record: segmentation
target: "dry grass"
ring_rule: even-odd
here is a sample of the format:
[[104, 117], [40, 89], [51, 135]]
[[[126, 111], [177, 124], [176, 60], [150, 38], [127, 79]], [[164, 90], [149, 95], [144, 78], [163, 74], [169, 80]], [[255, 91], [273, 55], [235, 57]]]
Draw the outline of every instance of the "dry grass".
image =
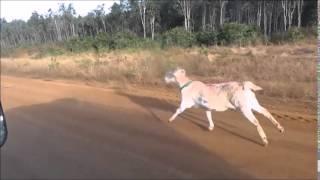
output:
[[168, 69], [176, 66], [180, 66], [185, 68], [191, 77], [208, 82], [235, 81], [250, 80], [264, 88], [263, 94], [274, 97], [316, 100], [316, 58], [317, 54], [316, 43], [304, 44], [271, 46], [260, 46], [240, 48], [238, 47], [224, 47], [194, 48], [190, 49], [172, 48], [165, 50], [144, 50], [136, 51], [120, 50], [102, 53], [98, 56], [92, 53], [86, 53], [69, 56], [64, 55], [56, 57], [56, 61], [52, 58], [33, 59], [25, 55], [9, 59], [2, 58], [2, 72], [6, 74], [27, 75], [42, 77], [95, 80], [104, 82], [113, 81], [138, 83], [147, 84], [163, 84], [163, 75]]

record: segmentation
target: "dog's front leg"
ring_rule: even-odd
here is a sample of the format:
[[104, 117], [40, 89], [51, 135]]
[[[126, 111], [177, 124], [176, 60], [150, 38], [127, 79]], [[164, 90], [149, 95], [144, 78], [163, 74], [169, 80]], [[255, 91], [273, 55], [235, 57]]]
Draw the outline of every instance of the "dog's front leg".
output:
[[191, 108], [194, 104], [195, 103], [191, 100], [186, 99], [188, 100], [186, 100], [184, 98], [181, 102], [180, 107], [176, 110], [175, 114], [173, 114], [169, 120], [169, 122], [172, 122], [177, 116], [183, 112], [188, 108]]
[[214, 128], [214, 124], [212, 119], [212, 115], [211, 111], [207, 110], [206, 113], [207, 118], [209, 122], [209, 126], [208, 128], [211, 132]]
[[169, 120], [169, 122], [171, 122], [180, 114], [186, 109], [180, 106], [176, 111], [175, 114], [173, 114]]

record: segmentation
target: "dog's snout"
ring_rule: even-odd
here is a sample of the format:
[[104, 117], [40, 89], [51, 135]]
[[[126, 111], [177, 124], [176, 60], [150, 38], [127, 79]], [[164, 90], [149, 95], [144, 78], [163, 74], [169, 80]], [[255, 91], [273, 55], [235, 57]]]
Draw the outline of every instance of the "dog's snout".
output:
[[164, 79], [166, 83], [176, 82], [175, 81], [175, 77], [171, 71], [170, 71], [165, 74], [165, 78]]

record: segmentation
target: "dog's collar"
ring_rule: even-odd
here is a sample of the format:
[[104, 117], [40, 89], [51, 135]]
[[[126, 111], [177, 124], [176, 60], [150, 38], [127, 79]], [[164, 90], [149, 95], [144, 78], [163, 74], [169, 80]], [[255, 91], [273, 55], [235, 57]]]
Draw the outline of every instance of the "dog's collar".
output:
[[184, 85], [180, 87], [180, 91], [182, 91], [185, 87], [189, 86], [192, 82], [192, 80], [191, 80], [185, 84]]

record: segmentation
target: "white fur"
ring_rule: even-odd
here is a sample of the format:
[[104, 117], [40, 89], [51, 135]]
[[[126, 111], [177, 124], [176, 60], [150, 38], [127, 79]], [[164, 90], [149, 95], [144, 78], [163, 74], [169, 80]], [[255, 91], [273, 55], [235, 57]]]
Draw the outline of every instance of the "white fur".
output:
[[[266, 109], [260, 105], [253, 91], [261, 90], [262, 88], [256, 85], [249, 81], [242, 82], [230, 82], [214, 84], [205, 84], [199, 81], [192, 81], [188, 86], [184, 87], [181, 91], [181, 102], [180, 106], [168, 121], [171, 122], [180, 114], [188, 108], [195, 107], [201, 107], [205, 108], [207, 118], [209, 122], [208, 130], [213, 130], [214, 126], [211, 113], [212, 110], [217, 111], [225, 111], [229, 109], [239, 109], [243, 114], [251, 123], [257, 127], [257, 130], [264, 144], [267, 145], [268, 141], [263, 129], [254, 115], [252, 111], [253, 110], [260, 113], [266, 117], [278, 128], [280, 132], [284, 132], [284, 129]], [[166, 74], [165, 79], [166, 83], [176, 83], [181, 87], [190, 81], [186, 74], [185, 69], [178, 68], [173, 71]]]

